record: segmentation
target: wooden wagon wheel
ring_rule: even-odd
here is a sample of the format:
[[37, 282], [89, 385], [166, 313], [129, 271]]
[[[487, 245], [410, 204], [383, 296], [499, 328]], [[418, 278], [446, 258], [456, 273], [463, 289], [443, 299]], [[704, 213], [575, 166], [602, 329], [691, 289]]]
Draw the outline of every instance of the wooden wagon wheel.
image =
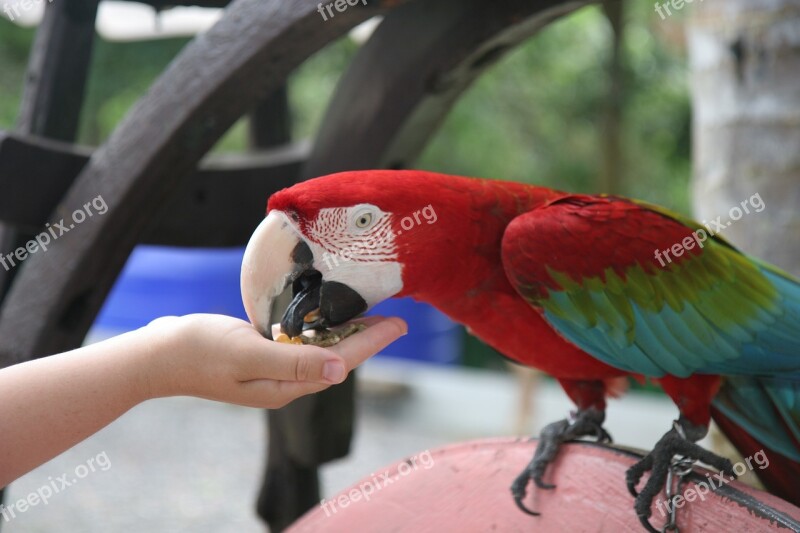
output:
[[[515, 0], [496, 4], [480, 0], [373, 1], [322, 23], [315, 1], [235, 0], [219, 23], [187, 46], [116, 129], [110, 139], [89, 157], [71, 147], [35, 138], [6, 135], [0, 141], [0, 164], [15, 152], [28, 158], [30, 165], [83, 168], [76, 177], [41, 183], [43, 194], [22, 196], [28, 204], [0, 200], [3, 222], [35, 229], [81, 208], [85, 202], [101, 194], [109, 206], [108, 213], [82, 225], [80, 239], [56, 240], [46, 254], [33, 255], [19, 270], [0, 311], [0, 367], [76, 347], [82, 341], [132, 248], [140, 242], [202, 246], [244, 243], [254, 224], [240, 221], [262, 216], [267, 194], [299, 178], [349, 168], [409, 165], [464, 88], [505, 52], [555, 18], [583, 6], [585, 2]], [[368, 17], [387, 12], [386, 20], [358, 55], [339, 86], [304, 171], [297, 171], [304, 158], [303, 149], [293, 149], [237, 169], [197, 168], [201, 158], [237, 119], [282, 87], [288, 74], [308, 56]], [[259, 512], [278, 530], [317, 501], [316, 466], [348, 452], [352, 424], [352, 379], [350, 387], [337, 387], [328, 392], [336, 401], [307, 398], [271, 418], [271, 470], [265, 488], [280, 483], [282, 490], [261, 501]], [[61, 39], [85, 33], [96, 13], [96, 2], [61, 1], [42, 26], [50, 40], [38, 38], [33, 60], [44, 78], [33, 98], [42, 114], [31, 112], [24, 133], [47, 134], [56, 84], [65, 60]], [[34, 189], [37, 174], [15, 172], [16, 183], [0, 183], [13, 192]], [[325, 405], [337, 412], [323, 419], [343, 421], [339, 426], [326, 428], [332, 439], [318, 438], [325, 429], [313, 423]], [[51, 127], [55, 138], [72, 140], [76, 113]], [[306, 414], [304, 419], [289, 423], [291, 410]], [[211, 5], [224, 2], [168, 2]]]

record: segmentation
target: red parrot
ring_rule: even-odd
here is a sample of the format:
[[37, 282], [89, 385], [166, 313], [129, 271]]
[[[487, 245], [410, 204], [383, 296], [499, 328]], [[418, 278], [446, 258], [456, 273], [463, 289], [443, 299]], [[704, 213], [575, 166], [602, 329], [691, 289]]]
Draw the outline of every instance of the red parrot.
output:
[[[307, 181], [276, 193], [269, 199], [267, 216], [253, 234], [242, 261], [242, 296], [250, 320], [261, 333], [271, 338], [270, 303], [290, 284], [295, 297], [281, 320], [281, 330], [294, 337], [305, 327], [322, 328], [341, 324], [388, 298], [406, 296], [431, 304], [510, 359], [554, 375], [577, 408], [571, 419], [551, 423], [543, 431], [533, 459], [510, 487], [518, 507], [532, 514], [523, 503], [529, 481], [549, 489], [542, 477], [562, 442], [584, 435], [610, 441], [604, 427], [606, 400], [623, 378], [650, 379], [659, 384], [679, 408], [679, 417], [650, 453], [627, 471], [627, 486], [635, 498], [634, 508], [645, 529], [656, 531], [649, 523], [653, 499], [663, 489], [673, 457], [682, 456], [703, 462], [731, 476], [732, 464], [695, 444], [706, 435], [711, 416], [746, 458], [760, 451], [768, 457], [770, 468], [756, 472], [772, 492], [800, 505], [800, 281], [738, 250], [718, 236], [709, 236], [700, 225], [655, 206], [620, 197], [573, 194], [525, 184], [412, 171], [371, 170], [339, 173]], [[320, 318], [304, 326], [303, 317], [318, 308]], [[648, 470], [652, 473], [638, 494], [635, 488]]]

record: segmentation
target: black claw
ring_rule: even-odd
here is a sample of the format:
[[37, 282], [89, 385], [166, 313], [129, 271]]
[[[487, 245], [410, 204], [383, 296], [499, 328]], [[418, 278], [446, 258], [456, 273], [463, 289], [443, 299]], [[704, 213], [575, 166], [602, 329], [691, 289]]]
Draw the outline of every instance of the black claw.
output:
[[551, 490], [556, 488], [556, 485], [554, 484], [544, 482], [541, 478], [533, 478], [534, 482], [537, 487], [542, 489]]
[[640, 522], [644, 528], [646, 530], [650, 533], [662, 533], [662, 532], [656, 529], [650, 524], [649, 520], [649, 516], [650, 515], [646, 516], [639, 515], [639, 518]]
[[633, 481], [629, 479], [627, 480], [626, 480], [629, 493], [635, 498], [638, 497], [638, 493], [636, 489], [636, 485], [637, 485], [639, 480], [637, 479]]
[[644, 473], [652, 468], [653, 460], [651, 455], [648, 455], [628, 469], [626, 473], [626, 479], [627, 487], [632, 496], [638, 497], [638, 492], [636, 491], [636, 487], [640, 481]]
[[522, 502], [526, 495], [528, 483], [532, 481], [535, 486], [541, 489], [550, 490], [555, 489], [557, 485], [544, 482], [543, 478], [548, 466], [554, 459], [562, 443], [583, 436], [591, 436], [596, 438], [598, 442], [611, 442], [611, 437], [602, 427], [604, 412], [594, 409], [587, 409], [578, 412], [572, 421], [563, 420], [549, 424], [542, 430], [539, 442], [533, 458], [523, 471], [512, 483], [511, 489], [516, 505], [525, 513], [537, 517], [541, 514], [526, 508]]
[[525, 497], [527, 492], [526, 488], [528, 483], [532, 476], [529, 468], [526, 468], [515, 480], [512, 484], [511, 491], [515, 502], [518, 508], [527, 514], [534, 516], [539, 516], [540, 513], [529, 509], [524, 505], [522, 501]]
[[[676, 425], [659, 440], [652, 451], [638, 462], [628, 469], [626, 473], [626, 482], [628, 490], [635, 498], [634, 508], [641, 524], [648, 531], [652, 533], [660, 533], [650, 523], [652, 503], [666, 485], [670, 470], [673, 466], [673, 457], [681, 456], [693, 461], [701, 461], [723, 472], [732, 472], [732, 462], [700, 447], [695, 442], [705, 435], [707, 428], [700, 426], [694, 425], [682, 418]], [[643, 476], [649, 470], [650, 476], [641, 491], [637, 493], [636, 488]]]
[[598, 443], [613, 443], [613, 438], [602, 426], [598, 426], [597, 440]]
[[522, 498], [516, 497], [515, 495], [514, 500], [518, 508], [525, 513], [532, 516], [540, 516], [540, 513], [529, 509], [522, 503]]

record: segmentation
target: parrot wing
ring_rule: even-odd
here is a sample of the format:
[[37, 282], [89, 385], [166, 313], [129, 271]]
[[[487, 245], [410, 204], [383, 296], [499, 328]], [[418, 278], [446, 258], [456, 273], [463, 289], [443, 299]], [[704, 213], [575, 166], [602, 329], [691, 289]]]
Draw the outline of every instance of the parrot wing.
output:
[[603, 362], [635, 373], [658, 377], [668, 374], [685, 378], [695, 373], [724, 375], [722, 386], [712, 402], [711, 414], [721, 429], [744, 457], [768, 456], [772, 468], [759, 470], [758, 476], [771, 491], [791, 501], [800, 501], [797, 478], [800, 473], [800, 282], [777, 269], [745, 255], [717, 236], [709, 237], [700, 225], [654, 206], [614, 197], [568, 196], [516, 217], [505, 230], [502, 246], [502, 259], [506, 275], [519, 294], [534, 306], [562, 336]]
[[615, 197], [574, 195], [563, 197], [514, 219], [503, 233], [502, 258], [506, 275], [519, 294], [532, 304], [561, 335], [604, 363], [635, 373], [658, 377], [668, 374], [683, 378], [695, 373], [800, 378], [800, 282], [770, 266], [745, 255], [717, 236], [702, 240], [708, 234], [701, 225], [646, 204]]

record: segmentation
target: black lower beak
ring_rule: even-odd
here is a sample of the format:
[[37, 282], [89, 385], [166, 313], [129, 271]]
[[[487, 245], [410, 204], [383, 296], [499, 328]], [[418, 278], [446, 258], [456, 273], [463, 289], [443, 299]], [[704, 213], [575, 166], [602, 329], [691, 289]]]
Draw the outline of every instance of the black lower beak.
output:
[[[281, 331], [291, 337], [298, 336], [305, 328], [323, 329], [341, 324], [357, 316], [367, 310], [368, 306], [365, 300], [354, 290], [342, 283], [331, 281], [323, 281], [320, 272], [313, 270], [308, 270], [293, 282], [293, 299], [283, 316], [281, 320]], [[305, 321], [307, 314], [319, 308], [319, 318], [309, 322]]]
[[321, 273], [310, 270], [310, 273], [305, 273], [293, 282], [293, 299], [287, 308], [281, 320], [281, 331], [294, 338], [302, 332], [305, 322], [306, 315], [318, 308], [320, 303], [321, 281]]

